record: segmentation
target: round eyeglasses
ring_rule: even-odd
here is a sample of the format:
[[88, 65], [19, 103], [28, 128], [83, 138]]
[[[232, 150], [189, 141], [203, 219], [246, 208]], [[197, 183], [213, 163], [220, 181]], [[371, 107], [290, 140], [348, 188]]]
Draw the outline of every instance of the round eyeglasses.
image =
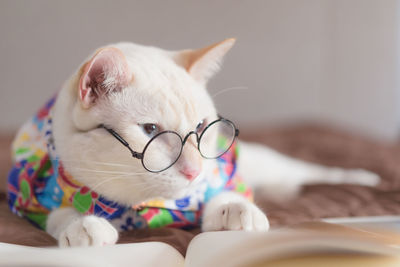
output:
[[202, 132], [193, 131], [189, 132], [183, 139], [176, 131], [163, 131], [153, 136], [145, 146], [141, 153], [135, 151], [130, 147], [129, 143], [120, 136], [117, 132], [112, 129], [107, 127], [103, 124], [99, 126], [105, 129], [112, 135], [130, 151], [133, 157], [141, 160], [143, 166], [147, 171], [155, 173], [161, 172], [169, 168], [177, 162], [182, 153], [183, 147], [188, 139], [193, 134], [196, 136], [197, 148], [203, 158], [210, 159], [215, 159], [220, 157], [228, 151], [239, 134], [239, 131], [236, 127], [233, 122], [224, 118], [220, 117], [220, 119], [214, 121], [207, 125]]

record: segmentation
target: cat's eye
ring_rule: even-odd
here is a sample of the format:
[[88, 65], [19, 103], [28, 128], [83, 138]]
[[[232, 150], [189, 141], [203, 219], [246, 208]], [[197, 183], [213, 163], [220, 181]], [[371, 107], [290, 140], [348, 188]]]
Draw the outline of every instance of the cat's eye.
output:
[[143, 129], [144, 133], [150, 137], [152, 137], [159, 133], [160, 131], [160, 127], [155, 124], [149, 123], [145, 123], [147, 124], [139, 124], [139, 126]]
[[196, 132], [199, 133], [203, 132], [203, 131], [207, 125], [207, 121], [206, 119], [202, 119], [204, 120], [200, 121], [196, 127]]

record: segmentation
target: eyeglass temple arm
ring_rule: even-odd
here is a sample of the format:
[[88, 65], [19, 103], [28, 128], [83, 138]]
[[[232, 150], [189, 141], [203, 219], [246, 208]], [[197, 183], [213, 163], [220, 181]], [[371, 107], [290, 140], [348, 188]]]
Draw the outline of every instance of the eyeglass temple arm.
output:
[[142, 159], [143, 156], [142, 153], [139, 153], [133, 150], [132, 149], [128, 143], [117, 133], [112, 129], [107, 127], [102, 124], [98, 126], [101, 128], [103, 128], [106, 130], [112, 135], [122, 144], [126, 147], [128, 148], [132, 155], [134, 157], [138, 159]]

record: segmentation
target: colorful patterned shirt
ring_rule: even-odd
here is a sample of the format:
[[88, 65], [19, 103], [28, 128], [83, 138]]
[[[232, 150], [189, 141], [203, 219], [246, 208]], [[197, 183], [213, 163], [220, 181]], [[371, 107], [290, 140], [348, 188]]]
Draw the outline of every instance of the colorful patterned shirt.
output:
[[217, 167], [191, 192], [181, 199], [155, 199], [148, 201], [137, 207], [133, 207], [122, 205], [105, 198], [76, 180], [64, 170], [62, 163], [57, 155], [52, 136], [52, 124], [51, 111], [55, 101], [54, 97], [29, 121], [19, 131], [13, 143], [14, 165], [8, 176], [8, 203], [11, 210], [16, 214], [26, 219], [45, 230], [48, 213], [55, 209], [65, 207], [73, 207], [82, 214], [94, 214], [107, 219], [120, 231], [148, 227], [152, 228], [166, 226], [170, 227], [189, 228], [197, 226], [201, 223], [201, 214], [204, 203], [223, 190], [236, 191], [251, 199], [252, 195], [251, 191], [242, 181], [236, 171], [236, 161], [238, 154], [238, 147], [234, 144], [227, 153], [217, 159]]

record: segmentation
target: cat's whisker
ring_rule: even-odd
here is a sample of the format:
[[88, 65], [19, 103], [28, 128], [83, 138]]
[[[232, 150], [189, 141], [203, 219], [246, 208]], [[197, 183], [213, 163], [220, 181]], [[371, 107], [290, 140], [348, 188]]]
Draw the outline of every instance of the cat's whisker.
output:
[[73, 162], [86, 163], [90, 163], [99, 165], [112, 166], [131, 167], [133, 166], [131, 165], [117, 163], [103, 162], [102, 162], [86, 160], [64, 160], [64, 159], [61, 161], [66, 162]]
[[144, 188], [140, 188], [140, 190], [150, 187], [150, 186], [153, 187], [163, 186], [164, 184], [165, 183], [149, 184], [149, 182], [142, 182], [140, 183], [129, 183], [125, 185], [125, 188], [131, 188], [135, 187], [139, 185], [146, 185], [146, 187]]
[[142, 188], [141, 187], [141, 191], [143, 195], [147, 195], [148, 192], [152, 191], [156, 188], [160, 187], [160, 185], [158, 184], [154, 184], [156, 185], [150, 185], [146, 187]]
[[139, 175], [135, 173], [131, 173], [127, 172], [128, 173], [114, 172], [100, 171], [92, 170], [94, 171], [88, 170], [84, 170], [76, 169], [74, 168], [69, 170], [74, 172], [79, 171], [79, 174], [75, 175], [78, 177], [90, 178], [94, 178], [99, 179], [103, 177], [105, 178], [119, 176], [135, 176]]
[[146, 187], [139, 188], [141, 192], [155, 188], [160, 187], [162, 187], [163, 184], [157, 183], [159, 184], [150, 184], [146, 182], [139, 184], [132, 183], [134, 184], [127, 184], [125, 188], [130, 188], [135, 187], [139, 185], [146, 185]]
[[[99, 187], [107, 183], [112, 182], [116, 180], [130, 180], [124, 187], [129, 189], [131, 187], [140, 187], [144, 185], [148, 186], [143, 189], [145, 189], [149, 187], [147, 182], [137, 182], [131, 183], [133, 182], [131, 177], [122, 177], [116, 176], [118, 177], [112, 177], [102, 181], [94, 185], [90, 186], [90, 190], [92, 191], [96, 191]], [[110, 193], [114, 192], [109, 188], [107, 188], [107, 192]], [[115, 191], [119, 191], [121, 189], [117, 188], [116, 187]], [[141, 192], [143, 188], [140, 188], [140, 190]], [[154, 186], [155, 187], [158, 185]]]
[[250, 89], [246, 86], [239, 86], [235, 87], [231, 87], [223, 89], [211, 96], [213, 98], [214, 98], [221, 94], [229, 92], [235, 90], [246, 90]]
[[107, 171], [103, 170], [91, 169], [76, 167], [72, 167], [74, 168], [70, 168], [70, 170], [75, 170], [84, 172], [95, 173], [112, 174], [118, 174], [135, 175], [146, 174], [149, 172], [138, 172], [120, 171]]
[[91, 190], [94, 190], [104, 184], [112, 181], [119, 180], [123, 180], [125, 179], [130, 180], [131, 178], [132, 177], [120, 176], [115, 176], [117, 177], [112, 177], [100, 182], [91, 188]]
[[133, 181], [131, 175], [127, 175], [123, 174], [124, 175], [119, 175], [107, 177], [106, 180], [100, 181], [100, 182], [96, 184], [91, 186], [90, 189], [94, 191], [97, 188], [103, 184], [109, 182], [116, 180], [127, 180], [130, 182], [126, 184], [125, 187], [127, 186], [131, 187], [135, 187], [143, 185], [148, 185], [149, 182], [141, 181]]

